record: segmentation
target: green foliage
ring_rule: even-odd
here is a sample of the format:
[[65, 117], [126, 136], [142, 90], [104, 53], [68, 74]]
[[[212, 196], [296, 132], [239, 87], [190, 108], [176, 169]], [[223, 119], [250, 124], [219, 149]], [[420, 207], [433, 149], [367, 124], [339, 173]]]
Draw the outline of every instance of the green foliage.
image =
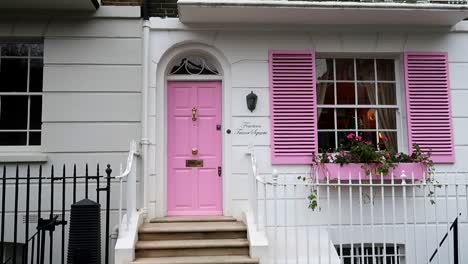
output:
[[364, 163], [363, 168], [366, 172], [367, 175], [374, 174], [379, 175], [381, 174], [386, 175], [400, 163], [420, 163], [427, 166], [429, 171], [428, 177], [434, 173], [434, 164], [430, 158], [432, 152], [424, 153], [423, 152], [418, 144], [413, 145], [413, 151], [411, 154], [397, 153], [390, 150], [380, 150], [374, 145], [371, 142], [362, 140], [361, 136], [350, 133], [335, 151], [330, 149], [319, 154], [313, 158], [313, 165], [318, 165], [324, 163], [337, 163], [341, 165], [352, 163]]
[[[431, 151], [424, 153], [419, 145], [413, 144], [413, 150], [411, 154], [406, 154], [401, 152], [397, 153], [383, 148], [384, 143], [378, 148], [368, 141], [364, 141], [361, 136], [350, 133], [337, 149], [329, 149], [313, 156], [312, 166], [317, 166], [326, 163], [336, 163], [342, 165], [352, 163], [365, 163], [362, 167], [365, 171], [367, 175], [386, 175], [394, 168], [398, 166], [398, 163], [419, 163], [426, 166], [428, 171], [425, 181], [428, 185], [428, 192], [427, 196], [431, 204], [436, 204], [435, 193], [435, 189], [441, 187], [436, 180], [432, 177], [435, 172], [434, 163], [431, 159]], [[309, 203], [307, 207], [313, 210], [320, 209], [318, 201], [317, 186], [313, 186], [310, 194], [307, 198]], [[306, 178], [301, 176], [297, 178], [306, 181]]]

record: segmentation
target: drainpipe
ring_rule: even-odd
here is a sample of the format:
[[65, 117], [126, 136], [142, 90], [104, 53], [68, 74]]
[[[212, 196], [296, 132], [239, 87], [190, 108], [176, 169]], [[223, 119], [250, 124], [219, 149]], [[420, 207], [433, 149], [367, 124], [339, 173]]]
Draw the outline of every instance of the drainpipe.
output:
[[149, 182], [149, 169], [148, 150], [150, 142], [148, 136], [148, 109], [149, 69], [149, 56], [150, 28], [148, 6], [148, 0], [144, 0], [142, 8], [143, 22], [143, 31], [142, 42], [143, 42], [142, 61], [142, 118], [141, 122], [142, 126], [141, 137], [142, 155], [141, 164], [143, 172], [143, 208], [144, 213], [148, 213], [149, 201], [149, 194], [148, 190]]

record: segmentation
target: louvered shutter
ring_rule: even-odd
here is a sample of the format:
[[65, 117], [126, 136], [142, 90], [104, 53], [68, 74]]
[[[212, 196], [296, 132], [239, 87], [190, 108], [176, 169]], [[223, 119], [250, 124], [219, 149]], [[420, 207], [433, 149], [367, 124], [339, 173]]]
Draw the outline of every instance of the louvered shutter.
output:
[[317, 127], [316, 106], [315, 53], [312, 51], [270, 51], [269, 57], [270, 73], [270, 101], [271, 123], [271, 151], [273, 164], [310, 164], [312, 160], [312, 153], [317, 151]]
[[454, 162], [453, 136], [449, 82], [447, 53], [433, 52], [406, 52], [404, 57], [405, 65], [405, 76], [407, 108], [409, 136], [409, 145], [411, 149], [414, 144], [419, 144], [424, 151], [432, 150], [432, 159], [434, 162], [445, 163]]

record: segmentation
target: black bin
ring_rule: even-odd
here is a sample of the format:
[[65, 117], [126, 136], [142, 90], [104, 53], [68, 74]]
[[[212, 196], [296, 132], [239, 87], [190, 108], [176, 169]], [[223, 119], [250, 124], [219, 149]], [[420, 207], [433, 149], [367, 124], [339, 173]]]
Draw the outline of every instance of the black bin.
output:
[[67, 263], [76, 264], [97, 264], [101, 263], [101, 229], [100, 210], [101, 212], [100, 204], [88, 199], [84, 199], [71, 206], [70, 222], [69, 227], [69, 237]]

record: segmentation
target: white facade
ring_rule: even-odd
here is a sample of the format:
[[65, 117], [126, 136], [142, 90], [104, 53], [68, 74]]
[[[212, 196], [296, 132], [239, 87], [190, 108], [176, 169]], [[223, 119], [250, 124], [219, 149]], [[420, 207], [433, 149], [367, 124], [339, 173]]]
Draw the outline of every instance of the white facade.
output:
[[[403, 51], [448, 51], [456, 162], [452, 164], [436, 164], [436, 171], [466, 171], [464, 160], [468, 155], [467, 143], [464, 136], [467, 125], [465, 121], [468, 111], [464, 104], [468, 94], [465, 74], [468, 69], [468, 58], [463, 47], [467, 44], [468, 22], [461, 22], [452, 28], [381, 26], [299, 26], [295, 27], [277, 26], [244, 26], [184, 25], [176, 19], [151, 18], [150, 53], [148, 133], [150, 142], [148, 193], [149, 197], [148, 212], [149, 218], [166, 215], [167, 154], [166, 135], [166, 98], [167, 80], [176, 77], [168, 77], [168, 64], [182, 56], [201, 54], [216, 63], [222, 75], [223, 91], [223, 176], [223, 194], [224, 214], [241, 218], [243, 213], [249, 209], [249, 191], [252, 187], [252, 178], [248, 146], [252, 144], [256, 153], [259, 175], [269, 177], [275, 168], [279, 173], [280, 181], [295, 182], [297, 176], [310, 175], [311, 166], [297, 165], [272, 165], [270, 150], [270, 121], [269, 72], [268, 55], [270, 50], [314, 50], [318, 56], [392, 58], [396, 64], [396, 79], [399, 105], [401, 112], [398, 128], [399, 151], [408, 152], [403, 72]], [[300, 213], [318, 220], [292, 216], [290, 210], [287, 219], [290, 224], [296, 221], [306, 224], [327, 226], [327, 220], [307, 211], [305, 199], [308, 190], [301, 190], [298, 200], [294, 204], [298, 206]], [[346, 234], [340, 243], [352, 243], [355, 234], [370, 233], [370, 222], [364, 222], [365, 229], [358, 229]], [[252, 91], [258, 95], [257, 107], [252, 113], [247, 109], [246, 96]], [[337, 243], [338, 229], [322, 229], [324, 240], [328, 236]], [[387, 236], [386, 241], [398, 241], [404, 243], [403, 232], [396, 237]], [[295, 263], [295, 247], [288, 248], [291, 263]], [[406, 245], [409, 262], [415, 256], [410, 253], [413, 245]], [[293, 241], [296, 230], [291, 228], [286, 231]], [[326, 242], [322, 242], [322, 256], [327, 256]], [[331, 203], [334, 209], [338, 208], [336, 193]], [[317, 229], [311, 229], [311, 242], [317, 235]], [[304, 260], [305, 249], [301, 248], [298, 258]], [[357, 198], [352, 204], [359, 213], [359, 203]], [[372, 238], [367, 241], [384, 242], [382, 238]], [[284, 258], [283, 246], [279, 245], [278, 252]], [[279, 215], [284, 215], [284, 209], [280, 206]], [[349, 204], [349, 197], [345, 196], [342, 200]], [[196, 76], [191, 79], [201, 80], [204, 76]], [[343, 217], [349, 217], [349, 211], [343, 212]], [[401, 202], [401, 193], [397, 193], [397, 200]], [[313, 252], [317, 253], [320, 247], [316, 245]], [[435, 244], [436, 237], [431, 237], [431, 243]], [[423, 200], [424, 194], [416, 195]], [[263, 210], [260, 200], [259, 211]], [[399, 208], [396, 215], [403, 213]], [[231, 135], [225, 132], [231, 128]], [[353, 223], [360, 223], [357, 217]], [[388, 229], [386, 234], [391, 234], [392, 230]], [[389, 222], [392, 216], [386, 215]], [[337, 223], [329, 219], [332, 225]], [[459, 232], [466, 233], [466, 228]], [[369, 218], [369, 210], [365, 215]], [[298, 231], [304, 233], [305, 228]]]
[[[92, 14], [58, 14], [58, 12], [44, 12], [35, 16], [25, 14], [20, 10], [7, 14], [2, 14], [0, 25], [0, 37], [3, 42], [33, 41], [44, 44], [43, 92], [42, 97], [42, 141], [40, 146], [20, 147], [0, 146], [0, 164], [8, 166], [8, 175], [14, 175], [14, 166], [19, 163], [21, 173], [25, 174], [26, 164], [32, 164], [32, 173], [37, 173], [38, 166], [42, 164], [44, 176], [49, 174], [51, 164], [56, 166], [56, 172], [63, 165], [67, 165], [67, 175], [72, 175], [73, 164], [77, 164], [77, 171], [83, 174], [85, 164], [89, 164], [90, 175], [95, 174], [96, 164], [100, 164], [102, 174], [107, 163], [111, 165], [116, 176], [119, 172], [119, 165], [124, 163], [129, 149], [130, 140], [140, 140], [141, 101], [142, 25], [139, 7], [112, 7], [104, 6]], [[22, 185], [20, 192], [18, 226], [18, 243], [24, 243], [24, 233], [23, 218], [25, 214], [24, 196], [26, 188]], [[112, 182], [111, 229], [119, 223], [117, 208], [119, 195], [118, 182]], [[5, 223], [13, 223], [13, 203], [8, 203]], [[43, 183], [43, 201], [49, 201], [50, 183]], [[84, 197], [84, 181], [79, 181], [77, 188], [77, 198]], [[4, 241], [13, 242], [13, 229], [7, 227]], [[33, 185], [31, 189], [31, 198], [37, 199], [38, 185]], [[60, 259], [60, 245], [55, 243], [54, 259]], [[56, 188], [55, 202], [59, 204], [62, 192]], [[96, 184], [90, 185], [90, 196], [94, 200]], [[8, 196], [14, 193], [14, 185], [8, 184], [7, 189]], [[33, 219], [30, 226], [30, 235], [35, 229], [36, 223]], [[66, 190], [67, 195], [72, 193], [71, 183]], [[35, 214], [36, 202], [31, 208], [31, 215]], [[61, 237], [61, 231], [56, 231], [55, 238]], [[50, 207], [44, 205], [43, 213]]]
[[[239, 217], [247, 199], [248, 173], [250, 169], [247, 147], [250, 143], [254, 144], [258, 158], [260, 174], [271, 174], [273, 167], [281, 173], [302, 175], [310, 170], [309, 166], [272, 166], [270, 156], [270, 126], [268, 54], [269, 50], [298, 50], [313, 49], [318, 55], [323, 54], [335, 56], [381, 56], [394, 58], [400, 70], [397, 74], [397, 87], [400, 93], [402, 114], [401, 123], [406, 124], [402, 64], [402, 55], [404, 51], [447, 51], [449, 55], [450, 78], [456, 158], [455, 164], [436, 164], [438, 171], [448, 171], [463, 170], [464, 166], [463, 160], [468, 150], [463, 136], [466, 125], [464, 121], [468, 113], [463, 104], [467, 95], [464, 72], [468, 69], [468, 58], [465, 54], [463, 47], [468, 38], [464, 35], [468, 28], [465, 22], [460, 23], [450, 30], [441, 30], [430, 28], [411, 28], [359, 29], [355, 27], [326, 27], [326, 33], [323, 27], [302, 27], [291, 30], [279, 27], [260, 27], [248, 29], [240, 27], [218, 28], [198, 26], [189, 27], [181, 24], [175, 19], [161, 19], [153, 18], [151, 22], [151, 54], [149, 111], [151, 152], [154, 165], [149, 172], [155, 182], [149, 184], [159, 191], [151, 192], [150, 207], [156, 216], [164, 215], [164, 187], [165, 163], [164, 159], [165, 139], [165, 84], [167, 80], [167, 65], [172, 59], [181, 54], [193, 54], [202, 53], [212, 57], [221, 66], [223, 86], [223, 128], [233, 130], [232, 134], [223, 133], [223, 154], [226, 173], [224, 195], [225, 213]], [[267, 132], [254, 136], [235, 133], [246, 123], [260, 125], [259, 131]], [[257, 109], [251, 113], [246, 107], [245, 96], [252, 91], [259, 96]], [[406, 127], [402, 124], [400, 151], [408, 152]]]
[[[286, 26], [276, 25], [186, 25], [174, 18], [151, 18], [147, 25], [139, 17], [139, 8], [125, 7], [102, 7], [92, 16], [63, 17], [55, 15], [47, 15], [31, 18], [11, 16], [0, 22], [0, 37], [7, 39], [31, 38], [44, 41], [44, 66], [42, 120], [42, 142], [40, 147], [17, 150], [0, 147], [0, 162], [31, 162], [49, 165], [74, 164], [111, 164], [116, 174], [121, 163], [125, 161], [130, 140], [149, 142], [148, 154], [142, 151], [145, 162], [138, 179], [146, 182], [138, 187], [139, 208], [146, 208], [146, 220], [167, 214], [167, 80], [218, 80], [222, 81], [223, 195], [223, 214], [242, 219], [249, 206], [249, 191], [252, 187], [251, 168], [248, 146], [253, 144], [257, 158], [259, 175], [269, 177], [276, 168], [282, 181], [294, 182], [296, 177], [310, 174], [311, 168], [305, 165], [272, 165], [270, 150], [270, 101], [268, 57], [269, 50], [314, 50], [319, 56], [356, 57], [366, 56], [392, 58], [396, 63], [397, 86], [401, 111], [399, 133], [399, 149], [407, 152], [407, 137], [402, 62], [403, 51], [448, 51], [449, 61], [456, 163], [452, 164], [437, 164], [437, 171], [466, 171], [467, 167], [464, 161], [468, 156], [468, 139], [464, 136], [468, 130], [468, 108], [464, 105], [468, 97], [468, 54], [465, 48], [468, 43], [468, 22], [461, 22], [453, 27], [351, 25], [347, 26], [305, 25]], [[202, 55], [213, 61], [221, 74], [217, 76], [168, 77], [169, 65], [182, 56]], [[337, 231], [322, 230], [318, 245], [328, 245], [323, 254], [332, 247], [327, 238], [336, 239]], [[246, 95], [252, 91], [258, 95], [257, 107], [252, 113], [246, 108]], [[314, 224], [307, 216], [314, 217], [301, 201], [296, 205], [303, 206], [305, 218], [289, 216], [287, 221], [304, 221]], [[144, 42], [143, 24], [150, 29], [148, 42]], [[111, 208], [118, 208], [118, 193], [114, 192]], [[118, 224], [117, 212], [112, 211], [111, 226]], [[297, 230], [285, 230], [292, 238]], [[352, 241], [350, 232], [342, 242]], [[295, 248], [288, 248], [291, 257], [295, 254]], [[145, 54], [145, 47], [149, 47], [149, 54]], [[249, 232], [255, 230], [249, 225]], [[232, 134], [225, 133], [228, 128]]]

